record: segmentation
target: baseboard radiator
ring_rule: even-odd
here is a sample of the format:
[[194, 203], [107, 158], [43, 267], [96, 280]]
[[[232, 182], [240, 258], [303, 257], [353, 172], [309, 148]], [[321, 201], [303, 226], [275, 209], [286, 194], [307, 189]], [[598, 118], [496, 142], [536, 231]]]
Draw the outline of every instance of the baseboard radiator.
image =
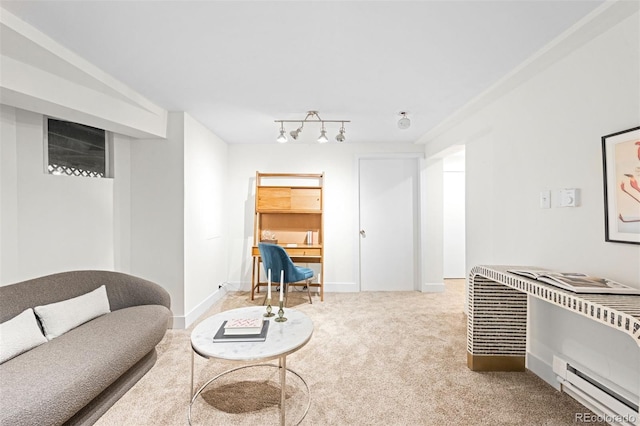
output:
[[[568, 361], [561, 357], [553, 356], [553, 370], [561, 386], [561, 390], [575, 399], [596, 414], [597, 420], [603, 421], [615, 426], [640, 426], [639, 403], [639, 397], [621, 389], [614, 389], [614, 385], [606, 384], [606, 380], [599, 377], [585, 368], [572, 361]], [[584, 414], [576, 414], [576, 423], [593, 423], [596, 419], [584, 412]]]

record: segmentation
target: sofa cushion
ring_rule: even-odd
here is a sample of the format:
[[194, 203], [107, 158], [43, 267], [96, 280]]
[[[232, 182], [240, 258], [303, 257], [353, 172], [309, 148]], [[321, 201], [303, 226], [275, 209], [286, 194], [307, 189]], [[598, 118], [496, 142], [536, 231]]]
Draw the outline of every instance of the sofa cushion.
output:
[[85, 294], [73, 298], [50, 304], [41, 306], [36, 306], [34, 310], [40, 321], [44, 330], [45, 335], [48, 340], [55, 338], [80, 325], [92, 319], [110, 312], [109, 302], [106, 291], [106, 287], [103, 285], [98, 288]]
[[33, 310], [31, 308], [24, 311], [15, 317], [1, 324], [0, 325], [0, 364], [47, 341], [38, 324]]
[[163, 337], [167, 328], [170, 312], [166, 307], [157, 305], [146, 305], [121, 309], [96, 318], [52, 340], [0, 365], [0, 376], [3, 382], [13, 384], [2, 389], [2, 409], [0, 413], [0, 424], [21, 425], [44, 424], [61, 424], [86, 405], [154, 348]]

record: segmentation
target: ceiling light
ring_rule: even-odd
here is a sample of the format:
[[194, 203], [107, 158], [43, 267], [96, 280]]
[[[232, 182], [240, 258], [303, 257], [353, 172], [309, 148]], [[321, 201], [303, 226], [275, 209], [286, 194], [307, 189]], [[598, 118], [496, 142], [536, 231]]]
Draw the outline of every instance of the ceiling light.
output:
[[279, 135], [276, 140], [280, 143], [286, 143], [287, 141], [288, 140], [286, 135], [285, 134], [284, 130], [281, 130]]
[[410, 127], [411, 123], [410, 119], [406, 116], [408, 112], [400, 112], [401, 117], [397, 123], [399, 128], [402, 129], [407, 129]]
[[326, 132], [325, 130], [321, 130], [321, 133], [317, 141], [319, 143], [325, 143], [329, 141], [328, 137], [326, 136]]
[[287, 141], [287, 137], [285, 133], [284, 126], [281, 122], [281, 126], [280, 133], [276, 140], [280, 143], [286, 143]]
[[301, 132], [302, 132], [303, 126], [304, 123], [302, 123], [300, 127], [295, 130], [294, 130], [290, 132], [291, 137], [295, 140], [297, 140], [298, 137]]
[[345, 140], [345, 134], [344, 123], [342, 123], [342, 126], [339, 131], [338, 135], [335, 136], [336, 141], [340, 142], [344, 142]]
[[317, 141], [320, 143], [325, 143], [329, 141], [328, 137], [326, 135], [325, 123], [341, 123], [341, 127], [335, 139], [339, 142], [343, 142], [345, 139], [345, 132], [344, 123], [350, 122], [350, 120], [322, 120], [318, 114], [318, 111], [308, 111], [304, 119], [300, 120], [275, 120], [275, 122], [281, 124], [280, 133], [277, 139], [278, 142], [283, 143], [287, 142], [286, 132], [284, 129], [284, 123], [300, 123], [300, 125], [297, 129], [293, 130], [289, 133], [293, 140], [297, 140], [304, 127], [305, 123], [312, 122], [316, 122], [321, 124], [321, 132]]
[[322, 122], [322, 126], [321, 133], [317, 141], [319, 142], [317, 143], [325, 143], [329, 141], [326, 135], [326, 131], [324, 126], [324, 122]]

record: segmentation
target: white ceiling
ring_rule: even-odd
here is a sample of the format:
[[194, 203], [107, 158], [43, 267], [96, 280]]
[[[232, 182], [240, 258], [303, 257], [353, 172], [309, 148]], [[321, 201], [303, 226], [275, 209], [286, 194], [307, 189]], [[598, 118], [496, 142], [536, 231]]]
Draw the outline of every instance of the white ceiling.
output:
[[[308, 110], [318, 110], [322, 119], [352, 120], [346, 127], [347, 143], [368, 142], [414, 142], [602, 3], [602, 0], [393, 1], [3, 1], [0, 5], [167, 110], [186, 111], [228, 143], [274, 143], [279, 130], [275, 119], [302, 119]], [[318, 138], [318, 124], [305, 126], [302, 142]], [[399, 111], [408, 111], [412, 124], [406, 131], [398, 128]], [[327, 126], [331, 141], [339, 127]]]

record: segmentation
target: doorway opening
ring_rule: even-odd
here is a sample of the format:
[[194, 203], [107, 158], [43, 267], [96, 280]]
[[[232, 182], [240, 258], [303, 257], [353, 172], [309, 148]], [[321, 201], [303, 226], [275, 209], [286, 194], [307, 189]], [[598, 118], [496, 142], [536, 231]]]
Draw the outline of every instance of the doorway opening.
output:
[[463, 145], [460, 150], [443, 157], [443, 278], [466, 278], [465, 239], [465, 151]]

